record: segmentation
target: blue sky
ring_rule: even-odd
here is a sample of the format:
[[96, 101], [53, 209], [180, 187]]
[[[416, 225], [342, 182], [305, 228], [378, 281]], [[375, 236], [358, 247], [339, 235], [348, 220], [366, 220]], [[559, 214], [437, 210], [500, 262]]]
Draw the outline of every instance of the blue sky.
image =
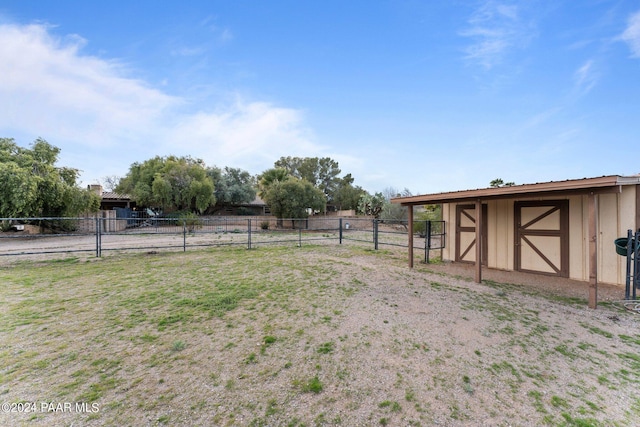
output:
[[416, 194], [486, 187], [494, 177], [521, 184], [616, 174], [640, 174], [640, 2], [636, 1], [359, 1], [90, 1], [0, 0], [0, 134], [26, 146], [39, 136], [62, 149], [60, 164], [81, 169], [83, 184], [93, 183], [108, 175], [125, 175], [131, 163], [160, 155], [189, 155], [203, 159], [208, 165], [239, 167], [257, 175], [283, 156], [331, 157], [339, 162], [343, 174], [352, 173], [358, 185], [373, 193], [387, 188], [408, 189]]

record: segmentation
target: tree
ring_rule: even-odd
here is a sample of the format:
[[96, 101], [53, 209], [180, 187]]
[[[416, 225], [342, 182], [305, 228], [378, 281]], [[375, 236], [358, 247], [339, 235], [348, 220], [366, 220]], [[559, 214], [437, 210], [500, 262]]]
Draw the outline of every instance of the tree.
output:
[[356, 210], [361, 196], [366, 194], [365, 190], [358, 186], [353, 186], [354, 180], [350, 173], [338, 181], [337, 187], [334, 193], [332, 202], [336, 206], [338, 210], [349, 210], [351, 209]]
[[121, 179], [121, 177], [116, 175], [109, 175], [101, 178], [99, 182], [102, 187], [103, 187], [105, 191], [112, 192], [116, 189]]
[[508, 187], [513, 186], [516, 184], [513, 182], [506, 182], [506, 183], [500, 178], [499, 178], [492, 180], [490, 183], [490, 187], [496, 188], [501, 187]]
[[130, 194], [139, 205], [161, 208], [165, 211], [185, 210], [201, 213], [215, 203], [214, 184], [211, 178], [207, 173], [204, 163], [201, 159], [194, 159], [190, 157], [177, 157], [173, 156], [163, 157], [157, 156], [142, 163], [137, 163], [132, 164], [128, 173], [120, 182], [116, 189], [118, 192]]
[[224, 206], [245, 204], [253, 201], [256, 196], [255, 180], [248, 172], [238, 168], [233, 168], [225, 167], [223, 170], [217, 167], [207, 168], [207, 174], [212, 180], [215, 186], [215, 190], [216, 206], [220, 207]]
[[100, 205], [100, 198], [95, 193], [79, 187], [77, 181], [79, 174], [79, 170], [73, 168], [56, 166], [60, 149], [39, 138], [32, 143], [30, 148], [19, 147], [12, 138], [0, 138], [0, 217], [54, 217], [75, 216], [85, 212], [94, 212], [98, 210]]
[[314, 212], [325, 210], [326, 198], [324, 194], [307, 181], [293, 177], [289, 177], [285, 179], [273, 181], [268, 187], [264, 195], [265, 202], [267, 202], [275, 216], [280, 219], [287, 218], [305, 218], [309, 215], [309, 211]]
[[404, 190], [400, 191], [393, 187], [388, 187], [383, 190], [383, 195], [385, 200], [382, 211], [380, 215], [380, 218], [388, 220], [392, 220], [403, 221], [408, 219], [408, 209], [400, 204], [391, 203], [391, 198], [398, 197], [408, 197], [412, 195], [411, 191], [405, 187]]
[[361, 196], [358, 205], [358, 212], [367, 215], [375, 217], [373, 218], [378, 218], [384, 207], [386, 200], [382, 193], [375, 193], [373, 196], [367, 193], [367, 194]]
[[258, 183], [258, 195], [264, 200], [266, 200], [266, 195], [269, 189], [274, 183], [283, 182], [289, 178], [290, 174], [286, 169], [277, 167], [275, 168], [269, 169], [264, 172], [257, 177]]
[[323, 191], [323, 192], [331, 202], [335, 191], [339, 182], [338, 176], [341, 171], [337, 162], [327, 157], [324, 158], [312, 157], [301, 158], [297, 157], [282, 157], [273, 165], [277, 168], [285, 169], [290, 175], [307, 181], [317, 188]]

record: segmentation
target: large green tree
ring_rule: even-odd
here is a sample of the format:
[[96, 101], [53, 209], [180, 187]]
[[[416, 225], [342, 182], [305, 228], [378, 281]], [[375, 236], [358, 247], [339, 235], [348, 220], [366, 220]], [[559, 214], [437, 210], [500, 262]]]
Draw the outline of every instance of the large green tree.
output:
[[202, 160], [189, 157], [181, 157], [171, 156], [163, 157], [157, 156], [142, 163], [133, 163], [127, 175], [121, 179], [116, 191], [129, 194], [136, 200], [137, 204], [151, 207], [162, 208], [165, 212], [180, 211], [202, 212], [215, 203], [214, 184]]
[[271, 182], [264, 194], [264, 199], [275, 216], [280, 219], [287, 218], [305, 218], [309, 215], [309, 211], [314, 212], [324, 211], [326, 203], [326, 197], [324, 193], [307, 181], [290, 176], [283, 180], [278, 180]]
[[297, 157], [282, 157], [274, 163], [276, 168], [283, 168], [291, 175], [297, 178], [305, 180], [312, 184], [315, 187], [320, 189], [327, 197], [329, 201], [332, 201], [336, 189], [340, 180], [339, 175], [341, 171], [337, 162], [327, 157], [322, 158], [314, 157], [307, 157], [303, 158]]
[[216, 167], [211, 167], [207, 169], [207, 173], [212, 180], [215, 186], [216, 207], [245, 204], [252, 202], [256, 196], [256, 186], [254, 177], [248, 172], [238, 168], [234, 168], [226, 167], [223, 169]]
[[338, 210], [344, 210], [357, 209], [360, 198], [367, 193], [365, 190], [358, 186], [353, 186], [354, 180], [351, 174], [347, 174], [343, 178], [339, 180], [337, 187], [333, 194], [332, 202]]
[[258, 183], [258, 196], [265, 200], [268, 191], [271, 186], [277, 183], [286, 181], [290, 176], [289, 172], [285, 169], [276, 167], [267, 170], [260, 174], [257, 179]]
[[88, 190], [80, 188], [77, 182], [79, 175], [79, 170], [74, 168], [56, 166], [60, 150], [43, 139], [39, 138], [34, 141], [29, 148], [19, 147], [12, 138], [0, 138], [0, 217], [54, 217], [75, 216], [85, 212], [94, 212], [98, 210], [100, 205], [99, 196]]

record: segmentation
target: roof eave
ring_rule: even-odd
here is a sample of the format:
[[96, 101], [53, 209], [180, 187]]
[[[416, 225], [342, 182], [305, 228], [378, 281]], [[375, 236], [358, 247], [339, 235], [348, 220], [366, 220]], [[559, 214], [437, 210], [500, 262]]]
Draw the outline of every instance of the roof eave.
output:
[[596, 178], [588, 178], [576, 180], [556, 181], [533, 184], [526, 184], [513, 186], [460, 191], [394, 198], [391, 202], [407, 206], [412, 205], [430, 204], [465, 201], [481, 199], [485, 200], [490, 199], [525, 197], [538, 197], [563, 193], [583, 193], [599, 189], [608, 188], [613, 190], [617, 187], [624, 185], [640, 184], [640, 177], [623, 177], [615, 175]]

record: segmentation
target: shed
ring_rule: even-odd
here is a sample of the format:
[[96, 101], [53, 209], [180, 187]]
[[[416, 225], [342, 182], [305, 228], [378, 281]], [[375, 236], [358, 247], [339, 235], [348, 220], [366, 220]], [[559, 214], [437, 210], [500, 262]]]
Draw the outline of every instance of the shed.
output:
[[447, 232], [443, 260], [475, 264], [475, 281], [481, 282], [483, 267], [564, 277], [589, 283], [589, 307], [597, 307], [597, 283], [624, 285], [626, 277], [625, 260], [616, 254], [613, 243], [616, 238], [627, 235], [627, 230], [640, 228], [640, 175], [632, 176], [611, 175], [599, 177], [420, 195], [394, 198], [392, 202], [409, 207], [409, 267], [413, 267], [413, 207], [430, 204], [441, 204]]

